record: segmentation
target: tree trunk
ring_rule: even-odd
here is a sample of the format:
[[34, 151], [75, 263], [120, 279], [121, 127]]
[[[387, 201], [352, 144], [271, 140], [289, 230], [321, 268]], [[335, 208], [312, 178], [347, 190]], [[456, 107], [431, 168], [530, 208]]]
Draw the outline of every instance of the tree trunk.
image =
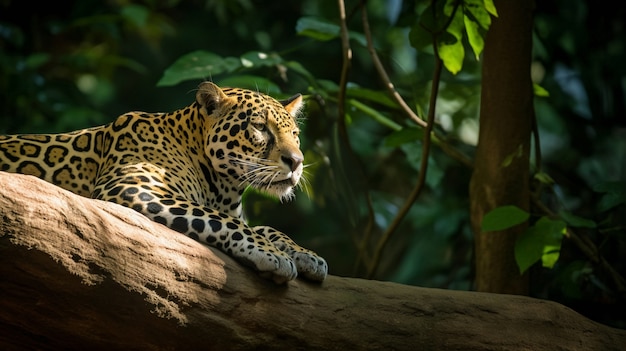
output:
[[528, 294], [528, 278], [520, 274], [514, 258], [514, 247], [517, 239], [526, 227], [521, 225], [505, 231], [484, 233], [480, 229], [484, 215], [498, 206], [514, 205], [528, 211], [530, 198], [529, 189], [529, 161], [533, 100], [530, 72], [532, 39], [532, 0], [506, 0], [495, 2], [500, 17], [494, 19], [486, 38], [483, 65], [479, 139], [475, 157], [474, 171], [470, 184], [471, 221], [475, 240], [476, 290], [486, 292], [521, 294]]
[[129, 209], [110, 203], [80, 197], [33, 177], [0, 173], [0, 350], [38, 349], [43, 350], [248, 350], [253, 349], [292, 350], [496, 350], [620, 350], [626, 343], [626, 331], [610, 328], [591, 321], [556, 303], [518, 296], [427, 289], [383, 282], [329, 276], [322, 285], [298, 280], [279, 286], [262, 279], [223, 254], [164, 227]]

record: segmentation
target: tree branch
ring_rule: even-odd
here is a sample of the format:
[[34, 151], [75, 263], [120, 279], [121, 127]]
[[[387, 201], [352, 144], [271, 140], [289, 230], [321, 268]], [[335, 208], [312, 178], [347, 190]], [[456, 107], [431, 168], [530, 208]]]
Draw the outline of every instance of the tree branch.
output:
[[80, 197], [33, 177], [0, 172], [0, 292], [0, 350], [79, 350], [240, 350], [261, 349], [284, 350], [373, 350], [381, 348], [399, 350], [429, 349], [462, 350], [530, 350], [553, 349], [556, 344], [560, 350], [620, 350], [626, 343], [626, 332], [597, 324], [556, 303], [524, 297], [420, 288], [390, 283], [330, 276], [322, 285], [297, 280], [280, 287], [261, 278], [225, 255], [150, 220], [133, 210], [111, 203]]
[[407, 116], [417, 124], [423, 127], [427, 127], [427, 123], [418, 116], [406, 103], [402, 97], [397, 91], [378, 56], [373, 44], [367, 13], [367, 8], [365, 2], [361, 1], [363, 28], [367, 43], [367, 48], [377, 71], [380, 77], [389, 93]]

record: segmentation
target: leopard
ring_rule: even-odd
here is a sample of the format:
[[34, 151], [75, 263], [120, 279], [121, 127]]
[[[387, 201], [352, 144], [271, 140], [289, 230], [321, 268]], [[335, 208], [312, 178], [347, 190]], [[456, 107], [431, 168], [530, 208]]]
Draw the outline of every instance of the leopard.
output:
[[244, 191], [251, 187], [283, 201], [291, 200], [303, 176], [304, 157], [300, 147], [300, 116], [304, 102], [301, 93], [281, 101], [258, 91], [220, 86], [205, 80], [197, 88], [194, 100], [190, 105], [172, 112], [130, 112], [121, 115], [108, 124], [61, 134], [32, 134], [0, 135], [0, 171], [24, 174], [34, 176], [81, 196], [115, 203], [137, 211], [154, 221], [209, 246], [220, 250], [240, 263], [257, 271], [260, 276], [282, 285], [299, 276], [314, 282], [324, 282], [328, 272], [327, 261], [314, 252], [298, 245], [287, 235], [269, 226], [249, 226], [243, 212]]

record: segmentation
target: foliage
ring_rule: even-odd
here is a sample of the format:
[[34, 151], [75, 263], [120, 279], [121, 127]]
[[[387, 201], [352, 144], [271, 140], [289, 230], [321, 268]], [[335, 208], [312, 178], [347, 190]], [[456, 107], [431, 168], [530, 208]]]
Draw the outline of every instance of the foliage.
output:
[[[93, 0], [38, 5], [35, 13], [22, 2], [11, 0], [0, 3], [0, 133], [65, 131], [105, 123], [127, 110], [170, 110], [187, 105], [198, 82], [208, 78], [222, 84], [250, 87], [280, 97], [299, 92], [306, 94], [308, 117], [303, 125], [302, 142], [307, 162], [308, 196], [299, 196], [295, 203], [278, 204], [256, 193], [247, 194], [247, 212], [250, 222], [272, 224], [329, 259], [332, 274], [365, 276], [377, 249], [382, 256], [375, 277], [409, 284], [456, 289], [472, 288], [472, 243], [468, 216], [467, 185], [478, 124], [482, 39], [498, 12], [490, 0], [402, 1], [367, 1], [368, 20], [363, 22], [361, 2], [346, 2], [346, 24], [352, 55], [345, 87], [342, 83], [342, 31], [336, 3], [309, 0], [299, 2], [142, 0], [101, 2]], [[578, 306], [593, 306], [596, 312], [582, 311], [599, 320], [623, 327], [626, 321], [615, 313], [625, 303], [608, 271], [573, 244], [572, 234], [595, 244], [599, 256], [624, 277], [626, 152], [623, 117], [626, 110], [624, 86], [626, 50], [620, 25], [625, 10], [617, 5], [590, 7], [585, 0], [562, 1], [537, 3], [532, 71], [539, 142], [535, 144], [532, 210], [495, 209], [484, 224], [487, 230], [499, 230], [529, 218], [530, 226], [515, 252], [521, 270], [531, 270], [534, 295]], [[391, 96], [376, 67], [376, 60], [370, 52], [364, 24], [371, 26], [371, 44], [391, 82], [408, 107], [422, 122], [433, 110], [436, 118], [422, 192], [382, 247], [377, 244], [402, 210], [424, 167], [422, 151], [426, 145], [422, 126]], [[434, 81], [440, 83], [435, 106], [428, 103]], [[437, 79], [435, 57], [442, 58], [445, 69]], [[336, 114], [344, 106], [345, 117]]]
[[[520, 272], [523, 273], [534, 264], [541, 260], [543, 267], [549, 268], [553, 268], [559, 256], [562, 236], [566, 233], [566, 225], [564, 221], [551, 219], [546, 216], [542, 216], [534, 224], [527, 228], [517, 242], [515, 248], [515, 256]], [[506, 229], [526, 222], [529, 218], [531, 214], [513, 205], [499, 207], [486, 214], [483, 219], [482, 230], [488, 232], [502, 231]], [[579, 219], [582, 222], [587, 220]]]

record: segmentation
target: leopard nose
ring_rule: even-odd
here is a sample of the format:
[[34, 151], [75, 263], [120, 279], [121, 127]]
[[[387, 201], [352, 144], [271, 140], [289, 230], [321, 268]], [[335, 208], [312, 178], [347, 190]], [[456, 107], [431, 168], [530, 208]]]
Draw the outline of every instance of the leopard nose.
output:
[[303, 157], [301, 153], [288, 153], [288, 154], [281, 156], [282, 161], [290, 168], [292, 172], [295, 172], [300, 166], [303, 162]]

